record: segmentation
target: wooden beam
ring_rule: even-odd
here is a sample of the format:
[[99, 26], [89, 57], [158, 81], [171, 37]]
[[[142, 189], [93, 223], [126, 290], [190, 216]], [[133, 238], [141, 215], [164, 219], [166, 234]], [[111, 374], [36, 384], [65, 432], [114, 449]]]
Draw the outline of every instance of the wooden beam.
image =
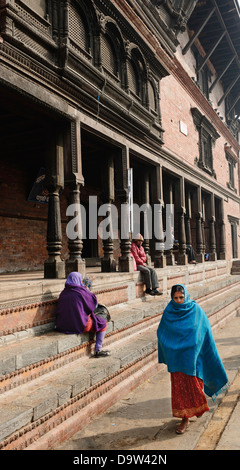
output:
[[217, 7], [213, 7], [211, 11], [209, 12], [207, 16], [203, 22], [199, 27], [185, 46], [182, 51], [182, 54], [185, 55], [190, 48], [194, 42], [198, 37], [205, 26], [215, 11]]
[[239, 93], [233, 103], [229, 110], [228, 109], [227, 114], [228, 116], [233, 109], [239, 100], [240, 98], [240, 93]]
[[238, 74], [231, 83], [228, 87], [227, 89], [218, 102], [218, 106], [219, 106], [229, 93], [235, 84], [236, 84], [240, 77], [240, 74]]
[[227, 65], [221, 73], [215, 80], [212, 84], [210, 88], [209, 89], [210, 94], [211, 92], [216, 85], [221, 79], [228, 69], [232, 63], [235, 59], [236, 55], [234, 55], [230, 60]]
[[226, 34], [226, 31], [223, 31], [222, 33], [206, 56], [205, 57], [201, 65], [196, 69], [196, 73], [200, 72], [201, 70], [209, 59], [210, 57], [213, 53], [223, 38]]

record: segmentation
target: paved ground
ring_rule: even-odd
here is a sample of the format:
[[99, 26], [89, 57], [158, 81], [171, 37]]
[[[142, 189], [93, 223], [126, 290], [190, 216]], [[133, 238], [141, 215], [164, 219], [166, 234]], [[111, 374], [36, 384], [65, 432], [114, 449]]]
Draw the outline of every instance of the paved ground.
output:
[[231, 386], [227, 394], [219, 399], [214, 403], [209, 399], [210, 412], [206, 413], [200, 418], [192, 418], [187, 432], [180, 436], [175, 433], [176, 424], [180, 421], [172, 417], [171, 406], [170, 375], [166, 370], [158, 371], [158, 364], [156, 364], [156, 375], [143, 384], [113, 406], [105, 413], [97, 417], [83, 430], [76, 434], [68, 441], [55, 450], [81, 450], [85, 451], [102, 450], [130, 450], [134, 451], [151, 450], [240, 450], [240, 429], [239, 425], [240, 411], [239, 395], [240, 391], [240, 317], [236, 317], [214, 332], [215, 340], [221, 357], [227, 371]]

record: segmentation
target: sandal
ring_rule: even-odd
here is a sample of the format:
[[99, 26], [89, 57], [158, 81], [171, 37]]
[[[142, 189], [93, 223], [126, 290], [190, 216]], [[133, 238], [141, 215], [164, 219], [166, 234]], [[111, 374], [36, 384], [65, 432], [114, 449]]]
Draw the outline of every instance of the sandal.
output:
[[176, 433], [179, 434], [184, 434], [187, 429], [189, 425], [189, 421], [187, 420], [183, 421], [182, 422], [176, 429]]

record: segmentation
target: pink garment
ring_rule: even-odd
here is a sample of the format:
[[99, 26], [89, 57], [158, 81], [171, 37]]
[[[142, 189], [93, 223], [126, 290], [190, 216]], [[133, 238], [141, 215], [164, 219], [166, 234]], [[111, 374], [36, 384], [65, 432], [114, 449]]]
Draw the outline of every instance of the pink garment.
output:
[[144, 249], [141, 245], [139, 248], [136, 244], [137, 243], [132, 242], [131, 249], [131, 254], [133, 257], [135, 261], [136, 265], [136, 267], [139, 265], [144, 265], [145, 262], [146, 264], [147, 258]]

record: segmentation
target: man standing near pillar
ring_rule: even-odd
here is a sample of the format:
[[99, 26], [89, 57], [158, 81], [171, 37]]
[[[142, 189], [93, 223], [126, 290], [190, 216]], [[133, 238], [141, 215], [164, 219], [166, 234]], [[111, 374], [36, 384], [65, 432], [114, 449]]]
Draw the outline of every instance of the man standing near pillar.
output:
[[142, 235], [139, 232], [133, 240], [131, 248], [131, 253], [135, 261], [136, 265], [136, 269], [142, 272], [144, 277], [144, 281], [146, 285], [146, 289], [145, 293], [151, 295], [163, 295], [158, 290], [159, 284], [157, 274], [155, 270], [146, 264], [147, 258], [142, 244], [144, 240]]

